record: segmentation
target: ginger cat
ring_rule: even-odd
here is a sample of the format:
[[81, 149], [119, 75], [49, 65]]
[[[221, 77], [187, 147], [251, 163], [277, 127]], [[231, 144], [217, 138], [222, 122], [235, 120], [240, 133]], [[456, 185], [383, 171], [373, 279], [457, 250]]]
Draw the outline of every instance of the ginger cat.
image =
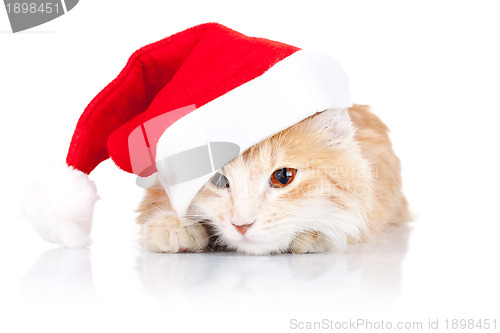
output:
[[386, 125], [365, 106], [355, 105], [348, 109], [332, 109], [318, 113], [256, 144], [229, 163], [201, 189], [191, 203], [186, 216], [178, 216], [172, 211], [167, 195], [159, 183], [154, 188], [146, 190], [146, 194], [138, 209], [138, 221], [143, 227], [143, 242], [146, 249], [153, 252], [197, 252], [216, 247], [221, 247], [248, 254], [293, 253], [313, 253], [345, 249], [349, 243], [366, 240], [389, 224], [400, 224], [410, 219], [407, 203], [401, 189], [400, 163], [392, 148]]

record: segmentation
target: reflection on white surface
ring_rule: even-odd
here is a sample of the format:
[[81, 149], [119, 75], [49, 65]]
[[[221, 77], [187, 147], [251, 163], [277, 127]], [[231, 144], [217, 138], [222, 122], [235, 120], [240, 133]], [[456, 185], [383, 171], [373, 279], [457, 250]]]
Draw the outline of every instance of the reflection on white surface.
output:
[[401, 264], [406, 254], [410, 230], [409, 226], [391, 227], [383, 236], [371, 242], [354, 246], [346, 253], [341, 254], [337, 253], [295, 255], [249, 256], [232, 253], [182, 254], [164, 254], [142, 253], [138, 259], [137, 269], [143, 283], [150, 294], [156, 297], [168, 299], [176, 295], [183, 295], [189, 297], [204, 295], [228, 296], [236, 294], [267, 295], [286, 295], [292, 292], [294, 296], [310, 296], [326, 298], [345, 296], [374, 297], [384, 296], [393, 297], [398, 295], [401, 284]]
[[27, 274], [20, 280], [19, 291], [20, 295], [30, 299], [41, 300], [58, 298], [63, 299], [73, 298], [91, 300], [95, 295], [93, 284], [91, 260], [91, 254], [89, 249], [70, 249], [58, 248], [45, 251], [31, 268]]
[[[49, 250], [42, 255], [20, 281], [19, 294], [24, 297], [37, 300], [93, 300], [100, 296], [112, 295], [112, 298], [126, 296], [133, 287], [137, 277], [148, 295], [160, 300], [208, 298], [214, 296], [219, 298], [238, 295], [261, 296], [277, 296], [312, 297], [323, 300], [348, 298], [353, 299], [391, 299], [398, 295], [401, 287], [401, 264], [406, 254], [408, 240], [411, 228], [407, 226], [391, 228], [383, 235], [371, 242], [352, 246], [347, 253], [336, 253], [293, 255], [252, 256], [226, 252], [195, 254], [165, 254], [141, 253], [137, 255], [119, 251], [110, 256], [99, 272], [102, 289], [94, 287], [94, 271], [99, 271], [99, 262], [92, 263], [90, 249], [73, 250], [60, 248]], [[127, 255], [129, 259], [128, 269], [120, 271], [120, 263]], [[118, 278], [121, 288], [115, 287]]]

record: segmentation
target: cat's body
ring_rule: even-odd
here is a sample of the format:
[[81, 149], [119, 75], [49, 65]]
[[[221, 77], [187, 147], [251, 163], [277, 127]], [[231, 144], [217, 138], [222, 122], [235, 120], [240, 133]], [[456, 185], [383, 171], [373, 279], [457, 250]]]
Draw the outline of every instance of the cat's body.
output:
[[208, 248], [211, 239], [217, 238], [216, 244], [245, 253], [260, 254], [287, 252], [302, 253], [345, 249], [348, 243], [362, 241], [372, 236], [387, 225], [405, 222], [411, 218], [401, 188], [400, 163], [391, 146], [386, 127], [366, 106], [355, 105], [348, 110], [327, 110], [310, 117], [291, 127], [253, 146], [224, 167], [223, 174], [200, 190], [190, 206], [187, 216], [179, 217], [173, 212], [166, 194], [159, 184], [154, 188], [148, 190], [139, 208], [138, 222], [143, 226], [143, 240], [147, 250], [157, 252], [201, 251]]

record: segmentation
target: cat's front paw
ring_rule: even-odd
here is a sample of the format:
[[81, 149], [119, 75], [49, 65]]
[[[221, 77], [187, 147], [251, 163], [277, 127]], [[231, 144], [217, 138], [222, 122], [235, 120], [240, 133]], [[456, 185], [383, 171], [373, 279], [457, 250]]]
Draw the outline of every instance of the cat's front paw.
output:
[[197, 223], [186, 226], [182, 226], [177, 217], [160, 216], [156, 216], [143, 225], [143, 242], [145, 249], [151, 252], [163, 252], [167, 253], [190, 252], [202, 252], [208, 245], [209, 234], [203, 225]]
[[319, 253], [326, 252], [330, 250], [331, 246], [330, 242], [320, 233], [311, 231], [307, 231], [298, 234], [292, 241], [289, 246], [292, 253], [302, 254], [307, 253]]

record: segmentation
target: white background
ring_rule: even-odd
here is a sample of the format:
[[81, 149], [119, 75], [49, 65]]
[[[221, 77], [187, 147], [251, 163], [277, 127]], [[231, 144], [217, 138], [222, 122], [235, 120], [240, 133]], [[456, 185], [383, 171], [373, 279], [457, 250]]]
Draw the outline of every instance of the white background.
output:
[[[1, 330], [6, 332], [87, 331], [122, 330], [168, 332], [177, 330], [290, 332], [290, 319], [304, 321], [366, 319], [374, 321], [424, 321], [439, 319], [441, 330], [447, 318], [496, 318], [499, 327], [499, 286], [499, 152], [500, 33], [499, 6], [493, 1], [297, 1], [108, 1], [85, 0], [63, 17], [21, 33], [11, 34], [5, 10], [0, 9], [0, 102], [2, 163], [0, 245], [2, 269], [0, 281]], [[417, 217], [410, 229], [393, 230], [385, 240], [342, 254], [258, 257], [230, 255], [151, 255], [140, 253], [134, 209], [142, 194], [133, 176], [117, 170], [111, 161], [103, 162], [92, 174], [102, 198], [96, 206], [92, 236], [95, 244], [87, 250], [62, 250], [43, 241], [19, 215], [19, 200], [26, 182], [47, 165], [64, 160], [74, 126], [87, 103], [118, 74], [130, 54], [139, 47], [189, 27], [207, 21], [217, 21], [246, 34], [265, 37], [301, 47], [323, 50], [340, 62], [349, 75], [353, 101], [370, 105], [391, 129], [392, 140], [403, 165], [404, 190]]]

